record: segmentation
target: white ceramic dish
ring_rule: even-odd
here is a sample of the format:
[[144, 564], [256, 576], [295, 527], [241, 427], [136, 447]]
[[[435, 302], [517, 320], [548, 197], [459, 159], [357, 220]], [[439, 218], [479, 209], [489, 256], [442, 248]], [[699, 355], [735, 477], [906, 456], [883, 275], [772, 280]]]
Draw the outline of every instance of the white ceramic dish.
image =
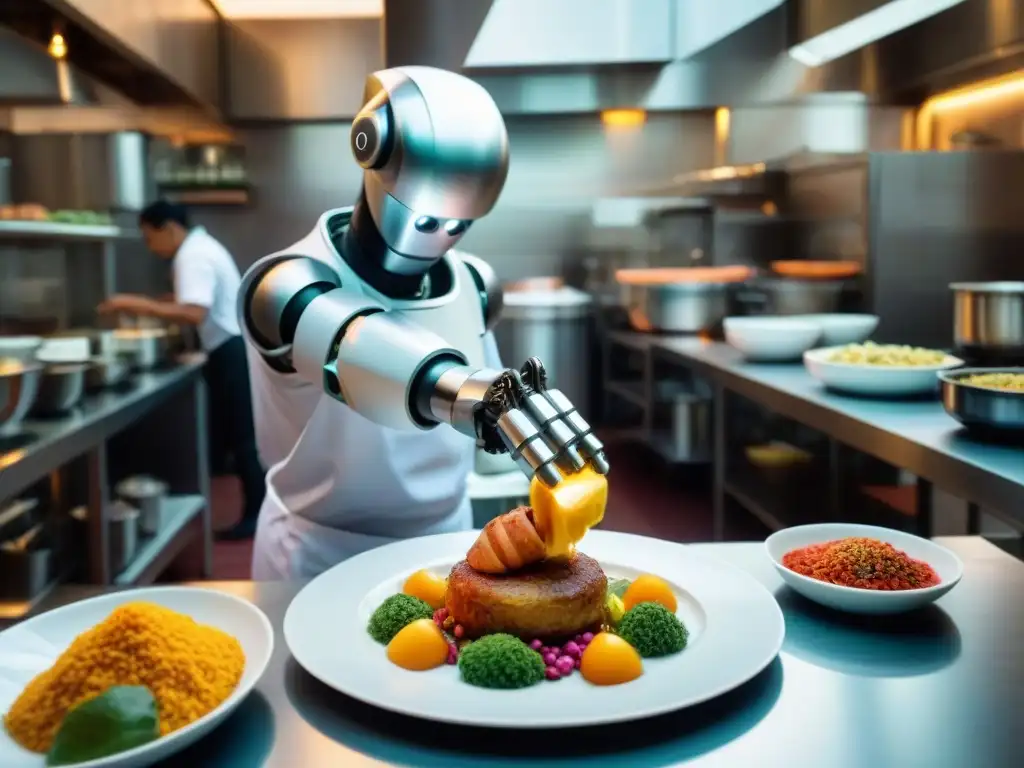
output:
[[[953, 552], [931, 541], [897, 530], [867, 525], [837, 523], [804, 525], [783, 529], [770, 536], [765, 543], [766, 550], [780, 576], [789, 586], [808, 599], [837, 610], [863, 614], [892, 614], [905, 612], [927, 605], [947, 593], [961, 580], [964, 565]], [[928, 563], [940, 578], [939, 585], [920, 589], [897, 591], [883, 591], [863, 589], [832, 584], [798, 574], [781, 564], [785, 555], [795, 549], [849, 537], [868, 537], [888, 543], [915, 559]]]
[[963, 360], [947, 354], [940, 364], [925, 366], [889, 366], [839, 363], [832, 362], [828, 359], [845, 345], [810, 350], [804, 353], [804, 363], [810, 374], [827, 386], [838, 391], [856, 394], [897, 397], [938, 392], [938, 372], [951, 369], [963, 365]]
[[758, 362], [785, 362], [798, 361], [803, 353], [817, 344], [822, 336], [821, 326], [815, 322], [789, 317], [761, 316], [728, 317], [722, 322], [727, 342], [741, 352], [747, 360]]
[[88, 362], [91, 358], [90, 341], [89, 337], [66, 337], [66, 338], [46, 339], [36, 353], [36, 358], [41, 362], [52, 364], [84, 362]]
[[[273, 651], [274, 637], [270, 622], [262, 611], [243, 599], [211, 589], [179, 587], [157, 587], [115, 593], [71, 604], [40, 615], [0, 633], [0, 712], [5, 712], [32, 678], [49, 667], [77, 635], [102, 621], [120, 604], [139, 601], [153, 602], [192, 617], [198, 622], [216, 627], [236, 637], [246, 654], [245, 670], [237, 688], [219, 707], [190, 725], [148, 744], [106, 758], [75, 764], [74, 768], [141, 768], [163, 760], [192, 744], [218, 726], [248, 695], [263, 673]], [[4, 768], [43, 768], [46, 757], [23, 750], [0, 727], [0, 765]]]
[[365, 630], [370, 615], [385, 598], [400, 591], [406, 577], [422, 567], [446, 576], [454, 563], [463, 559], [479, 533], [471, 531], [409, 540], [378, 548], [343, 562], [312, 581], [293, 599], [284, 621], [284, 637], [297, 662], [326, 685], [377, 707], [424, 719], [467, 725], [506, 728], [559, 728], [629, 721], [683, 708], [719, 696], [753, 678], [776, 658], [784, 637], [784, 620], [776, 601], [764, 587], [745, 572], [674, 543], [637, 536], [600, 531], [589, 532], [579, 549], [600, 561], [608, 576], [632, 578], [644, 572], [656, 574], [674, 586], [679, 604], [678, 615], [691, 633], [687, 649], [671, 657], [645, 660], [641, 678], [621, 686], [598, 687], [586, 683], [578, 673], [560, 681], [509, 692], [474, 688], [460, 680], [457, 668], [447, 666], [425, 672], [409, 672], [387, 662], [384, 648], [371, 639]]
[[820, 342], [823, 346], [829, 346], [860, 343], [868, 339], [876, 329], [879, 323], [879, 316], [863, 314], [831, 313], [829, 314], [813, 314], [793, 316], [794, 318], [811, 322], [816, 324], [821, 328], [822, 334]]

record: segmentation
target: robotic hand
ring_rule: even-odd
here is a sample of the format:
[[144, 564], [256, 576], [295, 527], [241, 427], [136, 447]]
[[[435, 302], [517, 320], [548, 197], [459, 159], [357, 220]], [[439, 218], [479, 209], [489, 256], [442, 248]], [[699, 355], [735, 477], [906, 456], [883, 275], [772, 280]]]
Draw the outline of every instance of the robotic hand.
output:
[[[466, 354], [445, 339], [479, 341], [479, 331], [466, 335], [473, 328], [491, 328], [500, 317], [501, 289], [493, 270], [482, 260], [450, 251], [474, 221], [489, 212], [499, 196], [508, 172], [508, 138], [499, 110], [482, 86], [453, 73], [426, 67], [403, 67], [376, 72], [367, 79], [363, 108], [352, 123], [351, 150], [364, 172], [363, 190], [354, 208], [325, 213], [314, 233], [294, 247], [301, 253], [283, 253], [261, 259], [246, 272], [239, 295], [239, 321], [247, 340], [275, 371], [298, 374], [370, 420], [394, 429], [429, 429], [445, 423], [473, 439], [488, 453], [509, 453], [526, 475], [555, 486], [563, 475], [590, 466], [604, 475], [609, 469], [602, 444], [562, 392], [548, 388], [543, 363], [533, 357], [519, 370], [492, 370], [470, 365]], [[452, 271], [467, 275], [475, 292], [453, 291]]]

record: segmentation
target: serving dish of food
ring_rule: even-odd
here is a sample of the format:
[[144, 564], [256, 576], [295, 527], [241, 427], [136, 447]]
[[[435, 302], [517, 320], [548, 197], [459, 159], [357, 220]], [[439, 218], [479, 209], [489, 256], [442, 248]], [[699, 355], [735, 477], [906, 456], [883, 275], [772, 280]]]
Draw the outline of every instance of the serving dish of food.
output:
[[819, 324], [794, 317], [778, 316], [739, 316], [725, 318], [723, 322], [724, 334], [727, 342], [742, 353], [747, 360], [753, 362], [786, 362], [799, 361], [803, 353], [817, 344], [823, 334]]
[[942, 403], [947, 412], [969, 429], [1005, 433], [1024, 432], [1024, 368], [989, 369], [964, 368], [940, 373]]
[[929, 540], [893, 529], [868, 525], [836, 523], [795, 526], [775, 532], [765, 542], [766, 551], [784, 582], [804, 597], [837, 610], [866, 614], [893, 614], [912, 610], [931, 603], [951, 590], [962, 578], [963, 564], [953, 552]]
[[0, 633], [0, 712], [4, 716], [0, 734], [0, 764], [6, 768], [40, 768], [53, 765], [73, 765], [82, 768], [133, 768], [152, 765], [193, 743], [223, 721], [256, 685], [273, 651], [273, 630], [266, 616], [251, 603], [221, 592], [199, 588], [165, 587], [120, 592], [74, 603], [38, 616]]
[[725, 693], [755, 676], [775, 658], [784, 639], [784, 619], [772, 596], [748, 574], [674, 543], [631, 535], [592, 530], [577, 549], [570, 547], [551, 557], [551, 517], [524, 506], [497, 517], [483, 531], [440, 535], [404, 541], [367, 552], [337, 566], [308, 584], [290, 605], [284, 624], [285, 640], [298, 663], [328, 686], [373, 705], [411, 716], [467, 725], [509, 728], [557, 728], [627, 721], [689, 706]]
[[804, 363], [810, 374], [828, 387], [839, 391], [857, 394], [895, 397], [924, 394], [938, 391], [938, 372], [963, 366], [963, 361], [944, 352], [903, 345], [877, 344], [869, 341], [862, 344], [851, 344], [810, 350], [804, 354]]

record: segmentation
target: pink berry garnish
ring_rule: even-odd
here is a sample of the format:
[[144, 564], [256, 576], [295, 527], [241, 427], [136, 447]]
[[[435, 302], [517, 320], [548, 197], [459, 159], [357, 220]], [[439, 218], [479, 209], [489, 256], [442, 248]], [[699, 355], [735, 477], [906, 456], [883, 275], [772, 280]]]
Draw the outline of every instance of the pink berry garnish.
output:
[[453, 633], [456, 638], [462, 638], [464, 634], [464, 630], [461, 624], [456, 624], [454, 628]]
[[543, 647], [542, 641], [538, 639], [535, 639], [530, 642], [529, 647], [536, 651], [540, 651]]
[[557, 659], [557, 654], [550, 652], [543, 654], [543, 659], [544, 663], [548, 666], [552, 666], [556, 663]]
[[574, 660], [567, 656], [563, 656], [556, 660], [555, 667], [562, 675], [567, 675], [571, 673], [574, 668], [575, 664]]
[[581, 659], [576, 659], [574, 663], [575, 670], [576, 669], [580, 669], [581, 665]]
[[595, 635], [591, 632], [585, 632], [582, 636], [583, 642], [589, 644], [593, 639]]
[[563, 651], [565, 655], [574, 658], [578, 658], [581, 654], [581, 650], [578, 644], [574, 641], [570, 641], [564, 645]]
[[558, 669], [552, 666], [548, 666], [545, 670], [545, 675], [547, 679], [552, 681], [557, 680], [561, 678], [561, 674]]

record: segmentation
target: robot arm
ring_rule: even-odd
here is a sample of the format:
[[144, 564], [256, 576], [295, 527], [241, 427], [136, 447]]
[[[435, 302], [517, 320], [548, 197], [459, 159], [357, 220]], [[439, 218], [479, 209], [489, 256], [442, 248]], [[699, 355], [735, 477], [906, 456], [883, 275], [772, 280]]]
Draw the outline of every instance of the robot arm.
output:
[[270, 256], [254, 264], [245, 275], [239, 300], [240, 322], [246, 336], [272, 368], [296, 373], [370, 420], [394, 429], [430, 429], [446, 423], [491, 453], [509, 453], [528, 478], [536, 475], [548, 485], [557, 485], [563, 474], [581, 469], [588, 463], [601, 473], [609, 471], [602, 444], [563, 393], [547, 388], [543, 365], [534, 357], [520, 371], [470, 367], [464, 355], [437, 335], [366, 296], [343, 288], [336, 273], [322, 262], [305, 256]]

